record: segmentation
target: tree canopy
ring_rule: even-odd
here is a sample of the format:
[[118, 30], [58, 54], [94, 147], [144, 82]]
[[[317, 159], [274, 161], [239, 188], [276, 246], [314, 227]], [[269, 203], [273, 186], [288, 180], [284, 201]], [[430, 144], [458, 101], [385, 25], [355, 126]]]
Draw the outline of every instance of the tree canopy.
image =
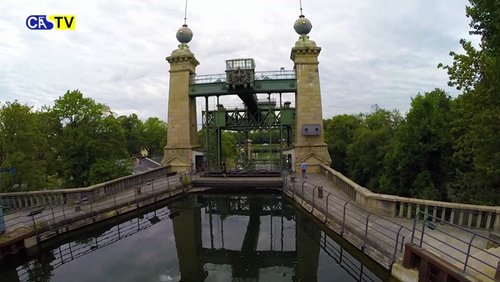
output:
[[453, 58], [453, 64], [448, 66], [438, 65], [447, 70], [450, 79], [449, 84], [463, 91], [456, 101], [453, 110], [456, 117], [452, 122], [452, 133], [455, 139], [453, 159], [456, 167], [456, 180], [451, 184], [452, 199], [459, 201], [467, 201], [475, 203], [500, 203], [500, 194], [497, 189], [500, 185], [500, 101], [499, 97], [500, 89], [500, 6], [497, 0], [470, 0], [470, 5], [466, 9], [467, 16], [471, 18], [471, 34], [480, 35], [480, 49], [473, 48], [472, 43], [463, 39], [460, 42], [466, 54], [449, 53]]
[[52, 107], [46, 106], [37, 112], [30, 106], [16, 102], [6, 102], [0, 109], [0, 188], [0, 192], [39, 190], [55, 188], [82, 187], [120, 177], [131, 173], [132, 157], [137, 157], [141, 148], [147, 148], [151, 155], [161, 155], [166, 141], [166, 123], [156, 118], [150, 118], [144, 122], [135, 115], [116, 117], [109, 107], [83, 95], [79, 90], [68, 91], [57, 99]]
[[44, 146], [48, 141], [47, 136], [38, 125], [40, 124], [40, 116], [31, 114], [31, 106], [23, 105], [16, 101], [12, 103], [6, 103], [0, 110], [0, 159], [1, 167], [9, 170], [0, 172], [0, 186], [6, 188], [1, 190], [11, 191], [13, 189], [21, 190], [42, 189], [46, 187], [45, 174], [45, 170], [46, 164], [42, 156]]
[[412, 99], [411, 108], [405, 119], [397, 129], [390, 145], [390, 149], [384, 159], [385, 171], [381, 180], [383, 184], [383, 191], [402, 195], [427, 199], [447, 200], [446, 184], [450, 177], [450, 165], [452, 150], [452, 141], [449, 124], [452, 119], [450, 110], [451, 106], [451, 97], [442, 90], [437, 89], [422, 95], [418, 95]]
[[369, 114], [353, 115], [341, 115], [325, 121], [325, 135], [327, 144], [333, 159], [332, 167], [338, 169], [359, 183], [375, 191], [405, 196], [479, 204], [500, 204], [500, 124], [500, 6], [498, 0], [470, 0], [470, 5], [466, 7], [466, 14], [470, 19], [471, 34], [480, 36], [480, 47], [475, 47], [473, 43], [464, 39], [459, 42], [463, 48], [463, 53], [450, 52], [453, 62], [449, 65], [438, 64], [438, 67], [446, 70], [449, 76], [449, 85], [457, 88], [461, 93], [454, 99], [440, 89], [417, 95], [412, 99], [410, 110], [400, 122], [391, 122], [391, 118], [383, 118], [387, 111], [377, 110]]

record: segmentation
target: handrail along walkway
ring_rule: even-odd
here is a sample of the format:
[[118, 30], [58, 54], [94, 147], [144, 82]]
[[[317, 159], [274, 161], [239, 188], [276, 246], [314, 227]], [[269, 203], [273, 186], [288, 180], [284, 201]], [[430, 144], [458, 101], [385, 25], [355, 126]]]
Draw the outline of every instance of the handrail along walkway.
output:
[[[329, 227], [371, 257], [390, 270], [394, 262], [402, 262], [405, 243], [414, 243], [458, 267], [464, 275], [471, 275], [488, 279], [494, 279], [500, 257], [499, 253], [489, 249], [488, 246], [500, 246], [500, 242], [452, 222], [443, 221], [440, 215], [436, 216], [432, 208], [418, 210], [411, 221], [404, 217], [403, 218], [386, 216], [378, 214], [375, 209], [370, 210], [358, 203], [368, 203], [365, 201], [359, 201], [360, 194], [364, 192], [362, 187], [352, 187], [357, 184], [338, 174], [329, 177], [323, 170], [320, 177], [325, 177], [335, 186], [340, 183], [340, 190], [349, 192], [342, 198], [342, 193], [323, 192], [325, 187], [314, 184], [305, 179], [290, 177], [290, 179], [284, 182], [284, 190], [287, 194]], [[329, 169], [328, 174], [332, 174]]]

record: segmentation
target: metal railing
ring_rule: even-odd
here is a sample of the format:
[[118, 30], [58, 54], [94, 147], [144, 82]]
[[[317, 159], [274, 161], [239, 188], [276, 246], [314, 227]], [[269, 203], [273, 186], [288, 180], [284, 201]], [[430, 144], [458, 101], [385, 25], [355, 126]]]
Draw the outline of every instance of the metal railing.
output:
[[255, 75], [255, 80], [275, 80], [294, 79], [296, 78], [296, 74], [294, 70], [282, 70], [278, 71], [268, 71], [256, 72]]
[[[69, 200], [63, 201], [59, 199], [29, 208], [19, 209], [6, 214], [4, 218], [6, 230], [0, 243], [0, 247], [8, 245], [20, 239], [36, 236], [36, 241], [42, 241], [68, 231], [109, 218], [170, 197], [185, 192], [189, 187], [188, 183], [192, 182], [192, 173], [183, 174], [160, 174], [153, 178], [144, 179], [142, 183], [134, 182], [136, 185], [125, 187], [119, 186], [105, 186], [106, 188], [99, 186], [99, 190], [107, 191], [106, 197], [102, 197], [92, 189], [85, 193], [79, 192], [77, 200]], [[145, 174], [151, 176], [156, 174]]]
[[6, 214], [17, 211], [52, 205], [59, 205], [74, 204], [86, 199], [91, 201], [95, 201], [101, 199], [109, 197], [119, 192], [142, 184], [147, 180], [162, 177], [169, 175], [166, 167], [159, 167], [161, 168], [152, 169], [142, 173], [123, 177], [102, 183], [82, 188], [60, 189], [37, 191], [24, 192], [0, 193], [0, 206], [2, 206]]
[[461, 269], [463, 274], [468, 273], [485, 278], [493, 280], [500, 260], [500, 255], [489, 250], [500, 246], [500, 242], [476, 232], [470, 230], [458, 225], [444, 221], [430, 214], [423, 212], [419, 212], [414, 218], [412, 234], [412, 243], [416, 244], [421, 248], [425, 249], [442, 258]]
[[335, 194], [323, 192], [323, 186], [317, 186], [302, 179], [292, 178], [286, 184], [285, 192], [297, 201], [310, 212], [324, 222], [327, 226], [333, 230], [366, 254], [375, 259], [385, 268], [390, 269], [393, 263], [401, 257], [403, 249], [404, 243], [408, 242], [412, 229], [400, 225], [390, 220], [363, 209], [350, 201]]
[[450, 222], [443, 221], [429, 213], [419, 212], [414, 218], [412, 227], [373, 213], [352, 201], [351, 197], [343, 198], [339, 195], [324, 192], [322, 186], [317, 186], [302, 179], [292, 177], [284, 183], [284, 191], [330, 228], [380, 264], [390, 270], [394, 262], [401, 262], [405, 243], [414, 243], [462, 269], [462, 273], [477, 275], [493, 279], [500, 257], [487, 248], [500, 246], [500, 242]]
[[[281, 70], [277, 71], [267, 71], [255, 72], [255, 80], [284, 80], [295, 79], [296, 75], [294, 70]], [[190, 85], [198, 84], [219, 83], [226, 82], [226, 74], [225, 73], [221, 74], [199, 75], [190, 77]]]
[[[324, 232], [321, 232], [319, 243], [320, 247], [330, 258], [334, 259], [339, 266], [346, 270], [349, 275], [357, 281], [375, 282], [384, 281], [368, 268], [364, 267], [363, 263], [354, 256], [348, 251], [343, 249], [342, 245], [333, 239]], [[314, 230], [310, 229], [310, 225], [301, 224], [301, 228], [313, 238], [314, 238]]]
[[191, 76], [190, 80], [190, 84], [200, 84], [215, 83], [226, 82], [226, 75], [225, 73], [223, 74], [217, 74], [205, 75], [201, 75]]
[[431, 215], [441, 221], [446, 221], [464, 227], [491, 230], [496, 232], [500, 232], [500, 207], [496, 206], [484, 206], [456, 203], [417, 199], [374, 193], [368, 189], [361, 186], [340, 173], [327, 166], [321, 165], [321, 174], [333, 183], [335, 187], [340, 189], [353, 201], [364, 208], [377, 211], [377, 213], [396, 218], [400, 218], [411, 219], [421, 212]]

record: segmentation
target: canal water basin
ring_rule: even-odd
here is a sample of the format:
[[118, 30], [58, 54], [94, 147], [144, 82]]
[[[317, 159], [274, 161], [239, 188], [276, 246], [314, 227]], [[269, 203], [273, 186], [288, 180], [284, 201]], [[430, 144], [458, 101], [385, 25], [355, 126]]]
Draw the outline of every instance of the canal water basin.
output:
[[69, 237], [28, 256], [14, 259], [9, 257], [1, 264], [0, 281], [182, 281], [292, 281], [385, 281], [389, 279], [389, 273], [376, 265], [373, 261], [327, 230], [321, 224], [292, 204], [286, 197], [279, 193], [239, 194], [222, 194], [208, 193], [185, 196], [157, 207], [143, 210], [128, 216], [121, 221], [114, 221], [88, 231], [82, 230], [78, 236]]

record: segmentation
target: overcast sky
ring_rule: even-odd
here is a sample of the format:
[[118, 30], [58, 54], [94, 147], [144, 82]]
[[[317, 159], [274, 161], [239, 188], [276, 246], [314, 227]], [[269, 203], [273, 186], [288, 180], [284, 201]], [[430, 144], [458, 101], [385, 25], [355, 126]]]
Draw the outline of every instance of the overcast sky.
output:
[[[38, 108], [44, 105], [50, 105], [68, 90], [78, 89], [97, 102], [107, 104], [118, 115], [136, 114], [141, 118], [158, 117], [166, 121], [168, 97], [169, 66], [165, 59], [178, 45], [175, 35], [184, 18], [184, 0], [0, 0], [0, 103], [18, 101]], [[436, 68], [437, 63], [451, 63], [448, 53], [452, 50], [460, 51], [459, 38], [472, 39], [468, 34], [469, 19], [465, 15], [466, 0], [386, 0], [382, 1], [324, 0], [302, 0], [304, 15], [312, 22], [313, 28], [309, 36], [322, 48], [319, 58], [324, 119], [338, 114], [368, 112], [374, 104], [387, 109], [398, 109], [404, 114], [409, 108], [412, 96], [438, 88], [444, 88], [453, 97], [458, 93], [447, 86], [448, 79], [445, 71]], [[267, 71], [294, 68], [289, 54], [298, 36], [293, 29], [293, 24], [300, 14], [299, 1], [285, 0], [188, 0], [187, 23], [194, 33], [190, 48], [200, 62], [197, 75], [224, 73], [226, 59], [250, 57], [256, 60], [256, 71]], [[76, 14], [77, 27], [74, 31], [37, 31], [27, 29], [25, 22], [28, 15], [48, 15], [53, 14]]]

